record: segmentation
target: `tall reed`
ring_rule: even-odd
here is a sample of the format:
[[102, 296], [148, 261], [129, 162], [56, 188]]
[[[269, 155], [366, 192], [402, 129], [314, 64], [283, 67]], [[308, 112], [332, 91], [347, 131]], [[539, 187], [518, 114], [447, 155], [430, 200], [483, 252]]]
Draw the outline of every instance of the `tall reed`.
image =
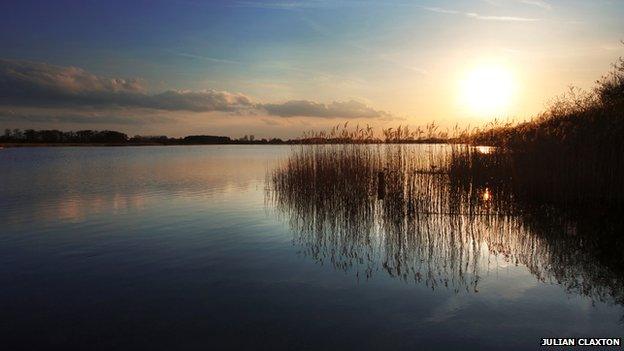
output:
[[[267, 195], [288, 220], [295, 234], [294, 239], [303, 254], [341, 270], [354, 271], [359, 278], [371, 278], [380, 271], [403, 280], [422, 283], [432, 288], [447, 288], [456, 291], [478, 291], [480, 281], [498, 260], [525, 265], [538, 279], [562, 284], [570, 291], [602, 301], [624, 302], [624, 261], [619, 254], [624, 243], [618, 234], [624, 227], [623, 221], [604, 216], [594, 229], [603, 231], [598, 236], [592, 229], [593, 218], [588, 222], [582, 217], [546, 205], [534, 207], [518, 199], [509, 181], [484, 176], [508, 163], [507, 154], [488, 149], [465, 146], [427, 145], [341, 145], [308, 145], [296, 146], [290, 156], [274, 169], [267, 185]], [[471, 163], [458, 166], [458, 160]]]

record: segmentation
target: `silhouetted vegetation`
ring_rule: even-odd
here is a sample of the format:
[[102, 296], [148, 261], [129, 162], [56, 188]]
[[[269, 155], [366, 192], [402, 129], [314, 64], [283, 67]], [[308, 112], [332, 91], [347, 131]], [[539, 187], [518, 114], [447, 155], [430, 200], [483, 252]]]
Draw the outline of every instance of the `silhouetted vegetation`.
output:
[[[304, 145], [297, 147], [273, 172], [268, 180], [267, 195], [288, 220], [295, 234], [295, 241], [303, 254], [341, 270], [354, 271], [357, 276], [369, 278], [380, 271], [400, 279], [425, 284], [432, 288], [478, 291], [480, 279], [486, 274], [492, 264], [524, 265], [539, 280], [561, 284], [570, 292], [587, 296], [597, 301], [624, 303], [624, 263], [621, 253], [624, 248], [624, 239], [620, 234], [624, 228], [622, 217], [613, 212], [586, 211], [578, 212], [533, 202], [524, 202], [517, 198], [514, 187], [505, 179], [479, 178], [508, 161], [507, 154], [496, 154], [493, 149], [446, 145]], [[457, 160], [472, 160], [476, 157], [488, 158], [488, 162], [478, 162], [473, 165], [485, 169], [457, 166]], [[458, 157], [469, 150], [472, 157]]]
[[488, 156], [469, 151], [457, 154], [455, 170], [467, 173], [475, 180], [493, 179], [504, 180], [514, 189], [514, 193], [526, 201], [552, 202], [567, 205], [623, 206], [624, 199], [624, 60], [620, 59], [614, 66], [614, 70], [598, 81], [593, 91], [585, 92], [571, 88], [569, 93], [555, 100], [549, 109], [531, 121], [515, 125], [494, 126], [486, 130], [476, 131], [463, 140], [472, 144], [497, 146]]
[[232, 141], [229, 137], [219, 136], [195, 135], [197, 136], [188, 136], [183, 139], [185, 143], [198, 144], [227, 144]]
[[[357, 125], [353, 128], [349, 128], [349, 121], [343, 124], [338, 124], [327, 131], [316, 131], [312, 130], [303, 133], [303, 136], [293, 142], [300, 144], [369, 144], [392, 143], [448, 143], [450, 134], [449, 130], [441, 131], [435, 121], [423, 127], [417, 127], [412, 129], [408, 126], [402, 126], [387, 128], [382, 130], [382, 135], [377, 135], [369, 124], [364, 127]], [[456, 133], [459, 128], [455, 128]]]
[[4, 135], [0, 137], [0, 142], [25, 143], [125, 143], [129, 140], [126, 134], [115, 131], [106, 130], [102, 131], [86, 130], [65, 132], [58, 130], [37, 130], [29, 129], [22, 131], [19, 129], [5, 129]]
[[0, 143], [19, 146], [20, 145], [88, 145], [92, 144], [97, 145], [190, 145], [213, 144], [275, 144], [294, 143], [298, 141], [284, 141], [278, 138], [266, 139], [256, 139], [252, 136], [248, 136], [238, 139], [232, 139], [226, 136], [197, 135], [180, 138], [175, 138], [164, 136], [144, 136], [138, 135], [130, 137], [123, 133], [115, 131], [100, 131], [92, 130], [70, 131], [66, 132], [58, 130], [38, 130], [28, 129], [23, 131], [19, 129], [5, 129], [4, 134], [0, 136]]

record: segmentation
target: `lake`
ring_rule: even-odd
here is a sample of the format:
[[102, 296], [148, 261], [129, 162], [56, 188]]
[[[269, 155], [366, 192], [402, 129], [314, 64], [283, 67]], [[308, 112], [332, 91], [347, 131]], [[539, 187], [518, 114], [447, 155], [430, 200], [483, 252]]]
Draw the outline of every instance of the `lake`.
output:
[[[391, 196], [373, 194], [369, 204], [346, 199], [339, 204], [306, 192], [275, 193], [270, 190], [274, 172], [297, 146], [226, 146], [12, 148], [0, 150], [0, 303], [2, 344], [29, 349], [67, 346], [85, 349], [335, 349], [522, 350], [538, 348], [542, 338], [591, 337], [618, 337], [622, 335], [621, 272], [613, 269], [592, 240], [586, 238], [581, 224], [552, 225], [542, 217], [547, 210], [484, 214], [476, 210], [467, 221], [463, 212], [444, 199], [445, 212], [421, 211], [418, 218], [405, 219], [389, 209]], [[597, 242], [622, 248], [622, 240], [609, 237]], [[434, 146], [414, 146], [412, 152], [436, 153]], [[477, 195], [486, 203], [498, 195], [487, 190]], [[447, 199], [438, 193], [422, 193], [423, 197]], [[600, 228], [611, 228], [603, 218]], [[434, 178], [419, 178], [422, 185]]]

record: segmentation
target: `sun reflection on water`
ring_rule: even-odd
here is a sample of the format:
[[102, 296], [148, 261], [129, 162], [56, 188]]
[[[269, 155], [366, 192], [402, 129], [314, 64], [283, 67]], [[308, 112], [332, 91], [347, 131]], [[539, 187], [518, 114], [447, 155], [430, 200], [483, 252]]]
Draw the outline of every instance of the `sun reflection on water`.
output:
[[476, 149], [480, 154], [490, 154], [493, 152], [494, 148], [495, 147], [487, 146], [477, 146]]
[[488, 202], [492, 199], [492, 195], [490, 190], [489, 188], [485, 188], [484, 192], [483, 190], [482, 199], [483, 201]]

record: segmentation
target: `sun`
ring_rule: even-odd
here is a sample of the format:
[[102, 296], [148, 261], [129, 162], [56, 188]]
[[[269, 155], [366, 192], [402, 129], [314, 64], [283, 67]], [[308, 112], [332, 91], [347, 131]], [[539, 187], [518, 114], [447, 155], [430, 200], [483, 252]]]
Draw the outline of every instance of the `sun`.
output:
[[463, 107], [472, 114], [482, 117], [488, 117], [499, 116], [507, 113], [517, 86], [511, 70], [503, 66], [491, 65], [482, 65], [474, 68], [468, 71], [460, 81], [460, 100]]

